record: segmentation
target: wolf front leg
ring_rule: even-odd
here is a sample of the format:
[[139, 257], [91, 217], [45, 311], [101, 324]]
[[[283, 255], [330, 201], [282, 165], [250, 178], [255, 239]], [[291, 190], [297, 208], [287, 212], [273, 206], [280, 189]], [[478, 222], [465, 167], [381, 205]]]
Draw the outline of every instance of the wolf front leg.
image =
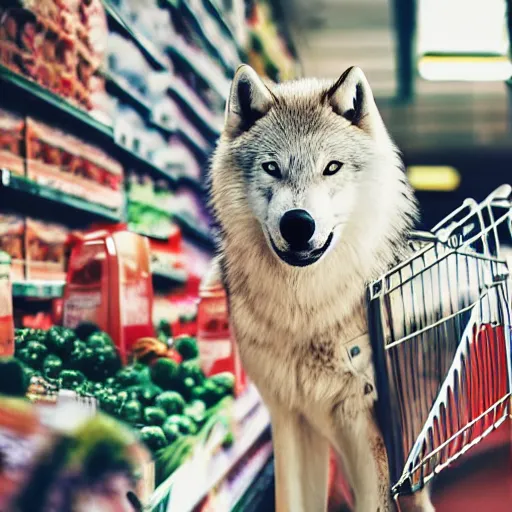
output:
[[335, 430], [332, 442], [343, 461], [349, 482], [352, 486], [355, 498], [355, 512], [390, 512], [396, 510], [390, 492], [390, 485], [387, 458], [385, 447], [381, 434], [372, 413], [368, 411], [362, 411], [348, 421], [344, 418], [334, 416]]
[[271, 416], [275, 463], [276, 512], [325, 512], [327, 505], [328, 463], [329, 451], [328, 441], [312, 427], [308, 421], [301, 415], [287, 410], [275, 405], [269, 407]]

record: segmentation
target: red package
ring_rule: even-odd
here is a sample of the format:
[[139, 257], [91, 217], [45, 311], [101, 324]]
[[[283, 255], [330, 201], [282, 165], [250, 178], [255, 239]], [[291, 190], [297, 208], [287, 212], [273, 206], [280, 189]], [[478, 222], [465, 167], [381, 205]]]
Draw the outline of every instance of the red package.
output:
[[14, 327], [13, 320], [12, 297], [10, 275], [10, 256], [3, 252], [0, 252], [0, 357], [14, 356]]
[[115, 228], [107, 229], [99, 229], [78, 237], [72, 249], [69, 263], [63, 310], [63, 325], [74, 328], [83, 322], [92, 322], [111, 336], [119, 350], [122, 360], [126, 363], [133, 344], [138, 338], [155, 336], [152, 322], [153, 292], [150, 268], [149, 245], [146, 238], [125, 230], [125, 226], [119, 225]]
[[200, 355], [201, 367], [206, 376], [211, 376], [224, 371], [233, 373], [235, 377], [235, 395], [239, 396], [247, 388], [247, 378], [242, 366], [239, 354], [229, 326], [227, 299], [226, 292], [222, 285], [217, 262], [214, 260], [212, 267], [206, 276], [199, 291], [198, 320], [198, 332], [197, 336]]

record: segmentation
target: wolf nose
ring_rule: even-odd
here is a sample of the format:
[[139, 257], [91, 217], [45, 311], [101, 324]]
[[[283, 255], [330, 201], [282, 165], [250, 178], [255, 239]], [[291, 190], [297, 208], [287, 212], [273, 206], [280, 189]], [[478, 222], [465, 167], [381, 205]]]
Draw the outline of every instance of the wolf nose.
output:
[[307, 248], [307, 244], [313, 235], [315, 230], [315, 221], [307, 211], [300, 209], [294, 209], [286, 212], [281, 219], [280, 224], [280, 230], [283, 237], [288, 243], [292, 249], [303, 249]]

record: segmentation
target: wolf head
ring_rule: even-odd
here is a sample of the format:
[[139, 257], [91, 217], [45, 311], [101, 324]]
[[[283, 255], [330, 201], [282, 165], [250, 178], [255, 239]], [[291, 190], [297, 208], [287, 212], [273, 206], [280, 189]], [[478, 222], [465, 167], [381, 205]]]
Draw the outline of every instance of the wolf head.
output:
[[316, 80], [302, 80], [271, 85], [263, 82], [250, 66], [244, 65], [238, 69], [233, 81], [226, 109], [225, 128], [214, 156], [211, 175], [213, 209], [225, 241], [243, 247], [246, 252], [257, 246], [254, 255], [269, 254], [281, 265], [295, 267], [316, 267], [320, 261], [336, 258], [334, 254], [351, 253], [352, 257], [366, 259], [388, 250], [410, 225], [416, 213], [410, 189], [406, 181], [399, 156], [385, 129], [366, 78], [359, 68], [353, 67], [344, 72], [335, 83]]

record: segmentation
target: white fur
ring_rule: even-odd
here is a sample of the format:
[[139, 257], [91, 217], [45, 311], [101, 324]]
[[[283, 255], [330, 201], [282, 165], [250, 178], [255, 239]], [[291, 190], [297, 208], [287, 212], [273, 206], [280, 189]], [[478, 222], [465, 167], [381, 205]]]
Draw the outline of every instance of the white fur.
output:
[[[245, 367], [270, 409], [274, 435], [278, 512], [322, 512], [326, 505], [327, 444], [331, 445], [340, 453], [356, 496], [357, 512], [392, 511], [386, 455], [373, 410], [376, 397], [370, 344], [367, 334], [364, 286], [395, 261], [403, 246], [401, 242], [417, 212], [411, 191], [404, 178], [401, 162], [382, 122], [364, 74], [356, 67], [345, 73], [337, 87], [323, 81], [306, 80], [269, 86], [243, 66], [235, 76], [226, 115], [226, 126], [213, 159], [211, 175], [212, 206], [221, 231], [219, 261], [228, 290], [231, 321]], [[280, 251], [288, 248], [278, 228], [282, 215], [291, 208], [307, 209], [317, 224], [312, 240], [313, 248], [321, 247], [331, 232], [335, 235], [330, 249], [314, 265], [293, 268], [281, 260], [270, 246], [270, 236]], [[263, 172], [261, 163], [270, 160], [278, 162], [283, 174], [279, 180]], [[321, 171], [330, 160], [342, 161], [344, 167], [334, 176], [324, 176]], [[345, 119], [357, 96], [359, 100], [355, 122]], [[240, 79], [249, 85], [249, 94], [238, 98]], [[243, 112], [254, 113], [256, 122], [243, 125]], [[350, 350], [357, 346], [360, 353], [353, 357]]]

